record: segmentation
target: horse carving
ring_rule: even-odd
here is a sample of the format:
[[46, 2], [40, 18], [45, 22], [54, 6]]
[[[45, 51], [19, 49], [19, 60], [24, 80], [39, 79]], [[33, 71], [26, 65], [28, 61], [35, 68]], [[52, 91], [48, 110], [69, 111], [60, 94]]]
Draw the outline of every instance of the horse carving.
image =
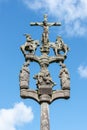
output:
[[20, 48], [22, 52], [24, 55], [29, 54], [29, 53], [34, 54], [36, 50], [38, 45], [39, 45], [39, 42], [36, 40], [31, 39], [31, 36], [29, 34], [25, 34], [26, 36], [26, 40], [25, 44], [23, 44]]
[[66, 43], [65, 45], [61, 37], [58, 36], [55, 43], [51, 44], [50, 47], [52, 47], [56, 56], [57, 56], [62, 53], [59, 52], [64, 52], [64, 54], [62, 55], [66, 56], [68, 51], [69, 51], [69, 48]]

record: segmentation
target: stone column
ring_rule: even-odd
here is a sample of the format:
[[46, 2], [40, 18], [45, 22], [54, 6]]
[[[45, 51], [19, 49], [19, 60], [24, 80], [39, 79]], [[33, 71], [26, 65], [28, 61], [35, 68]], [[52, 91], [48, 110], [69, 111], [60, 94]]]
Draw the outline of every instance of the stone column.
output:
[[49, 104], [46, 102], [42, 102], [41, 105], [41, 127], [40, 125], [41, 129], [42, 130], [50, 130], [49, 117]]

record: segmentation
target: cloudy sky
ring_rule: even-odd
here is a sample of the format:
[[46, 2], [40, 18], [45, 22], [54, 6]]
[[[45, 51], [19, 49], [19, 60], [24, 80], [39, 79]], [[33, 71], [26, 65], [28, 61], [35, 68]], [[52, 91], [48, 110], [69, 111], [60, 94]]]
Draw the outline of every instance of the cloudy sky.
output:
[[[67, 60], [64, 62], [69, 70], [71, 79], [71, 98], [68, 100], [57, 100], [50, 105], [50, 116], [51, 130], [55, 129], [66, 130], [64, 129], [71, 130], [87, 130], [87, 100], [86, 102], [87, 96], [87, 35], [87, 0], [14, 0], [16, 1], [10, 0], [0, 0], [0, 76], [0, 130], [33, 130], [40, 129], [40, 106], [34, 101], [30, 99], [20, 99], [19, 78], [19, 73], [22, 66], [24, 62], [24, 58], [20, 50], [20, 46], [25, 42], [25, 37], [22, 35], [25, 33], [30, 33], [33, 39], [41, 40], [42, 28], [38, 27], [32, 27], [28, 24], [31, 22], [43, 21], [43, 16], [45, 13], [48, 14], [48, 20], [52, 22], [58, 21], [62, 23], [62, 27], [50, 27], [50, 41], [55, 42], [57, 35], [62, 36], [63, 40], [70, 48], [70, 50], [67, 56]], [[53, 80], [57, 83], [57, 87], [54, 89], [60, 88], [60, 84], [58, 78], [59, 67], [54, 64], [49, 67]], [[30, 67], [31, 71], [31, 81], [30, 83], [31, 89], [36, 89], [35, 82], [33, 79], [33, 75], [39, 72], [39, 68], [37, 64], [32, 63]], [[54, 65], [55, 67], [57, 69], [54, 69]], [[58, 71], [54, 71], [58, 69]], [[38, 49], [37, 52], [38, 54]]]

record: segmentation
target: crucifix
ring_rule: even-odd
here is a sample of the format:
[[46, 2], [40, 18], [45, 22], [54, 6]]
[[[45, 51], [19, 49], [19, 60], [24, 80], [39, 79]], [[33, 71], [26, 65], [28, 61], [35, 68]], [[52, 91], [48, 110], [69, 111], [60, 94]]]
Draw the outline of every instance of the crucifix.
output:
[[34, 22], [36, 23], [33, 22], [29, 25], [34, 26], [39, 26], [43, 27], [42, 40], [43, 43], [46, 44], [47, 44], [47, 43], [49, 40], [48, 35], [49, 37], [49, 27], [54, 26], [61, 26], [61, 23], [56, 22], [52, 23], [47, 21], [47, 15], [45, 13], [44, 17], [44, 21], [42, 22]]
[[[19, 78], [20, 86], [20, 96], [25, 99], [28, 98], [30, 98], [38, 102], [41, 106], [41, 124], [40, 126], [41, 130], [50, 130], [49, 110], [49, 105], [54, 101], [61, 98], [64, 99], [68, 99], [70, 96], [70, 77], [69, 72], [64, 62], [67, 57], [67, 52], [68, 54], [69, 49], [68, 45], [64, 43], [61, 36], [57, 36], [55, 43], [50, 42], [49, 37], [49, 27], [54, 26], [59, 26], [62, 24], [58, 22], [49, 23], [47, 19], [47, 15], [44, 15], [44, 21], [42, 22], [33, 22], [29, 25], [34, 26], [39, 26], [43, 27], [43, 30], [41, 43], [37, 40], [32, 39], [31, 35], [29, 34], [25, 34], [26, 38], [26, 41], [20, 48], [24, 56], [25, 60], [25, 61], [20, 72]], [[56, 85], [52, 79], [51, 75], [48, 69], [48, 66], [52, 63], [57, 63], [60, 67], [59, 77], [60, 79], [60, 89], [54, 90], [53, 89], [54, 86]], [[39, 74], [35, 74], [33, 78], [36, 80], [36, 89], [34, 90], [31, 89], [29, 85], [30, 81], [30, 71], [29, 67], [31, 62], [37, 62], [40, 67], [40, 72], [37, 73]], [[40, 46], [40, 50], [37, 50], [42, 54], [39, 56], [38, 57], [35, 53], [38, 48], [38, 46]], [[49, 56], [50, 48], [52, 48], [54, 52], [54, 54], [53, 56]]]

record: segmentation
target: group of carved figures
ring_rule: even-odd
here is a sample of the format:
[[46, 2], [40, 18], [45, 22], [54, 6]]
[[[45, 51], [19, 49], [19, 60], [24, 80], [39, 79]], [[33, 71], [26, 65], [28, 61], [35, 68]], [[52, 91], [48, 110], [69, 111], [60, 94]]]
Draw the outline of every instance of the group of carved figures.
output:
[[[35, 40], [32, 39], [31, 36], [32, 35], [26, 34], [25, 33], [26, 39], [25, 45], [24, 43], [21, 47], [22, 52], [24, 55], [25, 56], [27, 54], [35, 54], [35, 52], [37, 48], [39, 45], [39, 41]], [[47, 43], [49, 47], [50, 49], [50, 47], [53, 48], [54, 52], [56, 56], [61, 55], [66, 56], [68, 51], [69, 51], [69, 48], [66, 43], [65, 45], [61, 37], [59, 36], [58, 36], [55, 43], [50, 43], [49, 41], [49, 44]], [[63, 51], [64, 53], [65, 54], [62, 53]]]
[[[41, 47], [43, 50], [42, 56], [43, 54], [44, 56], [44, 52], [47, 56], [47, 53], [45, 49], [46, 49], [46, 45], [48, 49], [49, 48], [53, 48], [54, 52], [56, 57], [61, 56], [59, 55], [66, 57], [68, 50], [69, 52], [69, 47], [65, 44], [60, 36], [57, 37], [55, 43], [50, 43], [48, 38], [48, 34], [49, 34], [48, 30], [50, 26], [60, 26], [60, 23], [50, 23], [52, 24], [47, 23], [47, 20], [45, 16], [45, 20], [41, 23], [31, 23], [32, 26], [42, 26], [44, 31], [43, 30], [42, 37], [42, 41], [41, 39], [42, 45]], [[45, 71], [44, 68], [42, 72], [42, 69], [38, 74], [34, 76], [34, 79], [38, 80], [36, 84], [38, 88], [49, 86], [52, 88], [55, 84], [52, 80], [52, 79], [48, 70], [46, 66], [45, 69], [46, 67]], [[26, 38], [26, 43], [21, 46], [21, 50], [26, 60], [26, 55], [34, 55], [36, 50], [39, 45], [39, 41], [38, 40], [34, 40], [32, 39], [30, 34], [25, 34]], [[61, 86], [63, 90], [65, 89], [69, 89], [70, 87], [70, 78], [69, 73], [65, 65], [66, 64], [63, 64], [60, 60], [60, 65], [61, 67], [59, 75], [60, 81]], [[29, 88], [29, 79], [30, 73], [28, 67], [29, 63], [27, 63], [31, 61], [25, 60], [25, 64], [23, 66], [21, 71], [20, 72], [20, 85], [21, 89], [25, 88], [25, 89]], [[44, 46], [44, 50], [43, 48]]]
[[[34, 26], [39, 26], [43, 28], [42, 38], [41, 40], [41, 44], [40, 51], [42, 55], [39, 57], [40, 56], [35, 56], [35, 52], [38, 46], [40, 45], [38, 40], [34, 40], [32, 39], [30, 34], [25, 34], [26, 38], [26, 42], [20, 47], [23, 54], [25, 58], [25, 62], [23, 66], [21, 71], [20, 72], [20, 85], [21, 89], [25, 88], [26, 90], [29, 86], [29, 79], [30, 73], [28, 67], [31, 61], [34, 61], [38, 62], [41, 68], [40, 72], [36, 75], [34, 77], [37, 81], [36, 86], [37, 84], [37, 88], [39, 88], [49, 86], [52, 88], [55, 84], [52, 80], [52, 79], [49, 72], [47, 68], [50, 63], [53, 63], [48, 60], [53, 58], [48, 56], [51, 47], [53, 50], [55, 55], [54, 57], [55, 61], [53, 62], [58, 62], [60, 65], [61, 66], [59, 74], [60, 82], [61, 86], [63, 90], [65, 89], [69, 89], [70, 87], [70, 78], [69, 73], [64, 63], [63, 63], [67, 55], [68, 50], [69, 52], [69, 47], [65, 44], [60, 36], [57, 36], [56, 41], [52, 43], [52, 42], [49, 41], [49, 27], [54, 26], [61, 26], [61, 23], [57, 22], [52, 22], [54, 23], [47, 22], [47, 15], [44, 15], [44, 21], [42, 22], [38, 22], [32, 23], [29, 25]], [[63, 60], [62, 62], [61, 58], [62, 56]], [[37, 57], [38, 61], [36, 61], [35, 57], [36, 59]], [[29, 58], [30, 56], [31, 58], [30, 60]], [[28, 58], [26, 58], [27, 56]], [[32, 58], [33, 56], [33, 60]]]
[[38, 89], [39, 88], [51, 87], [52, 88], [55, 84], [52, 80], [52, 79], [48, 70], [44, 70], [46, 71], [40, 71], [36, 76], [35, 74], [34, 79], [38, 80], [37, 81], [36, 86], [37, 84]]
[[[51, 89], [54, 85], [56, 85], [52, 80], [51, 76], [48, 70], [44, 71], [40, 71], [37, 75], [36, 74], [33, 78], [37, 80], [37, 83], [36, 84], [38, 89], [42, 87], [42, 88], [45, 87], [49, 87], [50, 85]], [[68, 89], [69, 91], [70, 87], [70, 76], [68, 70], [65, 65], [66, 64], [61, 63], [63, 64], [60, 64], [61, 68], [59, 73], [60, 83], [62, 90], [67, 90]], [[29, 83], [30, 73], [28, 68], [29, 67], [24, 64], [21, 71], [20, 72], [20, 88], [23, 89], [28, 89], [29, 87]]]

